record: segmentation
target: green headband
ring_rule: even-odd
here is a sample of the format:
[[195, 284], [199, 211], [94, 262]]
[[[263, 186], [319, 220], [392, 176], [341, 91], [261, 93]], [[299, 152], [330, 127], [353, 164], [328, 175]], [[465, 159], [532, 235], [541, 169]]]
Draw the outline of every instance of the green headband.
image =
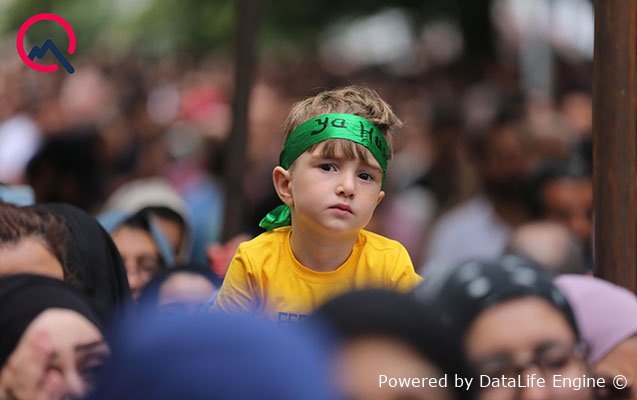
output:
[[[279, 165], [287, 170], [299, 156], [316, 144], [329, 139], [345, 139], [362, 145], [367, 148], [378, 162], [383, 172], [383, 185], [387, 169], [389, 154], [389, 147], [383, 135], [374, 124], [364, 118], [350, 114], [332, 113], [318, 116], [311, 119], [298, 126], [289, 136], [280, 155]], [[262, 219], [259, 226], [269, 231], [282, 226], [287, 226], [291, 224], [291, 211], [287, 205], [280, 205]]]

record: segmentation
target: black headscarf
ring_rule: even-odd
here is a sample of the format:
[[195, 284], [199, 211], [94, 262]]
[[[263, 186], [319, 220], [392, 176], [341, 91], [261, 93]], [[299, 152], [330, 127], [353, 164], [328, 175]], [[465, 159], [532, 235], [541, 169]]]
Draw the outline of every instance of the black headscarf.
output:
[[66, 245], [67, 251], [66, 265], [70, 275], [70, 282], [85, 294], [97, 312], [100, 319], [106, 326], [110, 325], [125, 305], [131, 302], [130, 290], [123, 261], [109, 234], [100, 226], [96, 219], [76, 207], [65, 204], [41, 204], [35, 208], [55, 213], [65, 219], [68, 232]]
[[[456, 374], [469, 377], [470, 371], [460, 349], [446, 337], [446, 333], [439, 321], [434, 317], [433, 310], [407, 294], [392, 291], [375, 289], [367, 289], [348, 293], [327, 302], [316, 311], [312, 320], [316, 323], [323, 323], [333, 330], [337, 337], [346, 342], [366, 337], [381, 337], [395, 340], [414, 350], [424, 359], [435, 365], [445, 374]], [[471, 399], [474, 393], [463, 388], [455, 388], [457, 399]]]
[[102, 327], [97, 316], [85, 298], [75, 289], [63, 281], [38, 275], [13, 275], [0, 278], [0, 370], [17, 345], [23, 333], [34, 319], [45, 310], [51, 308], [61, 308], [75, 311], [84, 316], [103, 332]]
[[439, 313], [439, 317], [451, 330], [456, 340], [462, 341], [467, 330], [476, 318], [485, 310], [495, 305], [511, 299], [526, 297], [537, 297], [547, 301], [564, 316], [575, 335], [579, 339], [579, 333], [572, 310], [565, 297], [553, 283], [551, 276], [531, 260], [513, 255], [505, 255], [496, 260], [488, 261], [469, 261], [452, 268], [437, 268], [425, 273], [423, 282], [412, 291], [415, 297], [429, 305]]

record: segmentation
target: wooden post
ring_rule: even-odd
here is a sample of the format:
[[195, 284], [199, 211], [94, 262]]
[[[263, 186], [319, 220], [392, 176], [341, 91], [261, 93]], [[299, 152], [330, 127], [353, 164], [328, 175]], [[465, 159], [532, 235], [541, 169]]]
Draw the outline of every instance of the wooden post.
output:
[[235, 52], [235, 90], [233, 102], [232, 128], [227, 147], [225, 167], [225, 200], [224, 223], [222, 238], [224, 242], [241, 232], [246, 212], [246, 202], [243, 187], [243, 182], [246, 160], [246, 151], [248, 139], [248, 123], [249, 101], [256, 60], [254, 52], [259, 16], [259, 0], [238, 0], [237, 5], [238, 19]]
[[595, 232], [595, 275], [627, 288], [637, 293], [637, 105], [637, 0], [595, 0], [595, 41], [593, 103], [593, 120]]

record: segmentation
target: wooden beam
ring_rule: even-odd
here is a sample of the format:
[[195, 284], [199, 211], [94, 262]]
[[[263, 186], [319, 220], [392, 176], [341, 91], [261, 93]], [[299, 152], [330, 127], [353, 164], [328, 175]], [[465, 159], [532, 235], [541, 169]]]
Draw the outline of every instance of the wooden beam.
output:
[[595, 275], [637, 292], [637, 120], [637, 0], [595, 0], [595, 41], [593, 103], [593, 121], [595, 233]]
[[248, 125], [249, 101], [256, 61], [255, 52], [255, 46], [259, 16], [259, 10], [260, 0], [240, 0], [236, 2], [238, 17], [235, 52], [235, 81], [233, 105], [232, 126], [226, 153], [224, 188], [225, 194], [224, 225], [221, 239], [225, 242], [241, 232], [244, 227], [244, 220], [246, 216], [246, 202], [243, 184], [246, 161], [246, 151], [249, 138]]

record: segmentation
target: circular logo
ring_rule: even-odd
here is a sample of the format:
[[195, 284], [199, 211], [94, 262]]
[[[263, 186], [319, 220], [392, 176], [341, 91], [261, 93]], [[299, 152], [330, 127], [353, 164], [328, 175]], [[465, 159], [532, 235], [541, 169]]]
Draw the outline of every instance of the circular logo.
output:
[[[69, 40], [69, 44], [67, 50], [68, 54], [73, 54], [76, 49], [76, 37], [73, 29], [67, 21], [58, 15], [50, 13], [41, 13], [33, 16], [26, 20], [19, 29], [16, 41], [16, 45], [18, 53], [21, 59], [26, 65], [35, 70], [41, 72], [55, 72], [58, 68], [58, 64], [46, 65], [40, 65], [32, 61], [31, 54], [27, 55], [24, 47], [24, 39], [27, 31], [35, 23], [46, 20], [55, 22], [63, 27]], [[36, 46], [32, 49], [31, 53], [37, 52], [41, 50], [45, 53], [48, 48], [46, 44], [41, 49]], [[53, 51], [60, 61], [68, 63], [64, 56]], [[43, 53], [34, 55], [39, 58], [43, 57]], [[52, 49], [57, 50], [54, 44]]]

